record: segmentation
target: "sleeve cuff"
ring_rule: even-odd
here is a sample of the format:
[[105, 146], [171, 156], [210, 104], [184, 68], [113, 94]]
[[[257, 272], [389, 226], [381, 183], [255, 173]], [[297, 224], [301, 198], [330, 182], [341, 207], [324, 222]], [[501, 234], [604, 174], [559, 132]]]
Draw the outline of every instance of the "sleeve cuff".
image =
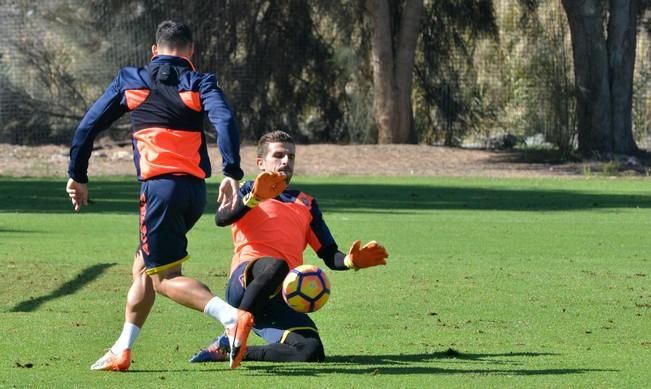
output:
[[244, 177], [244, 173], [242, 169], [238, 167], [225, 167], [223, 170], [223, 174], [224, 176], [232, 178], [239, 181]]
[[243, 201], [244, 205], [250, 208], [253, 208], [258, 205], [261, 201], [254, 196], [253, 197], [252, 191], [244, 196]]
[[68, 176], [78, 183], [82, 183], [83, 184], [88, 183], [88, 176], [86, 175], [78, 175], [72, 174], [69, 172]]
[[355, 265], [350, 256], [351, 255], [346, 255], [344, 259], [344, 263], [346, 267], [350, 269], [359, 270], [359, 268]]

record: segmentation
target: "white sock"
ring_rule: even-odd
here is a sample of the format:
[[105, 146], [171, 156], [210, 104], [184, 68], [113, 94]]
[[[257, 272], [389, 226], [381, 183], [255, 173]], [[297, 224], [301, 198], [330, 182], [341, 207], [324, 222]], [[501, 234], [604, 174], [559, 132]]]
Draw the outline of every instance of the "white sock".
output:
[[125, 349], [131, 349], [136, 340], [140, 332], [140, 328], [133, 324], [125, 321], [122, 332], [115, 344], [111, 347], [111, 351], [116, 354], [120, 353]]
[[237, 319], [237, 309], [233, 307], [220, 298], [215, 296], [207, 303], [204, 309], [204, 313], [214, 318], [222, 323], [226, 327], [233, 325]]

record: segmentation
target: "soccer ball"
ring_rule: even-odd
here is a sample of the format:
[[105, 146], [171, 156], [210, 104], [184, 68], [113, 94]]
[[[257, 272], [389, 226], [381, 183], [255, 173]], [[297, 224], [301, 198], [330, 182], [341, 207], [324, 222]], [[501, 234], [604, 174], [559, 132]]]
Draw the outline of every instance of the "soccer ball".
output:
[[312, 265], [300, 265], [289, 272], [283, 282], [282, 291], [282, 297], [289, 306], [296, 311], [306, 313], [317, 311], [325, 305], [328, 300], [330, 293], [330, 283], [325, 273], [319, 267]]

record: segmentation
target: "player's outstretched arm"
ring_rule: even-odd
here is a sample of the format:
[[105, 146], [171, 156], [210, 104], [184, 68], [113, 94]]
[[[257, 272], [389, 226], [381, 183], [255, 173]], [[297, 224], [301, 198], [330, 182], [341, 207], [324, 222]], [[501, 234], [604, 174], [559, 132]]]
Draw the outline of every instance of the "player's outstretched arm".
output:
[[381, 245], [375, 241], [371, 241], [361, 247], [361, 240], [356, 240], [352, 245], [348, 253], [343, 260], [347, 268], [358, 270], [358, 269], [381, 265], [386, 265], [388, 256], [387, 250]]

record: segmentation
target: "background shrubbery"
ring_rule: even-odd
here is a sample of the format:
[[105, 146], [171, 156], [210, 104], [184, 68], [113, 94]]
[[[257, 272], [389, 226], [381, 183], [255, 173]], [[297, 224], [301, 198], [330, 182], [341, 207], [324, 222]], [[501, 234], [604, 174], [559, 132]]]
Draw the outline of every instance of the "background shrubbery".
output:
[[[147, 64], [156, 24], [171, 15], [189, 22], [194, 29], [197, 49], [194, 61], [199, 69], [218, 73], [221, 82], [240, 119], [244, 140], [253, 140], [271, 128], [283, 127], [296, 134], [301, 142], [376, 143], [378, 135], [373, 116], [369, 29], [362, 2], [313, 0], [292, 2], [232, 1], [178, 3], [171, 1], [109, 1], [53, 0], [37, 4], [26, 0], [4, 0], [0, 5], [0, 29], [6, 38], [0, 44], [0, 141], [21, 144], [68, 143], [78, 121], [121, 66]], [[454, 146], [466, 144], [486, 145], [486, 139], [508, 134], [526, 136], [541, 134], [546, 143], [567, 152], [576, 148], [576, 122], [572, 52], [566, 17], [558, 0], [548, 1], [533, 10], [514, 0], [483, 0], [475, 2], [426, 1], [423, 26], [417, 48], [413, 89], [414, 124], [418, 143]], [[647, 18], [642, 17], [639, 36], [633, 102], [633, 131], [642, 148], [651, 129], [651, 64]], [[126, 140], [129, 129], [126, 118], [113, 126], [107, 134], [115, 140]]]

